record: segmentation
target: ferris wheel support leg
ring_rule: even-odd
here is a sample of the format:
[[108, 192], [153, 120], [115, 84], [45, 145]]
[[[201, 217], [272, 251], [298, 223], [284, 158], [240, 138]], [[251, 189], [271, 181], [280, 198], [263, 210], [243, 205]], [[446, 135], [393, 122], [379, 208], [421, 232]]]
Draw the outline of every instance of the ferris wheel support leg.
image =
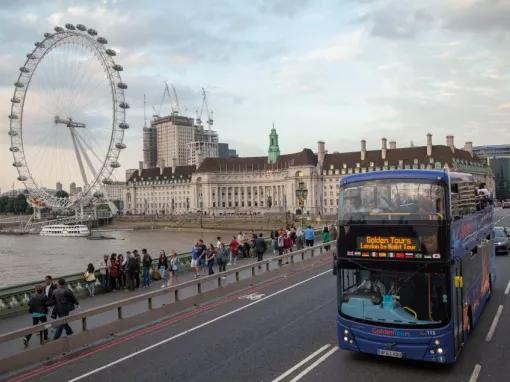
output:
[[86, 175], [81, 156], [78, 146], [77, 141], [75, 134], [74, 128], [70, 127], [69, 129], [71, 136], [75, 153], [83, 180], [85, 186], [86, 185], [88, 184]]

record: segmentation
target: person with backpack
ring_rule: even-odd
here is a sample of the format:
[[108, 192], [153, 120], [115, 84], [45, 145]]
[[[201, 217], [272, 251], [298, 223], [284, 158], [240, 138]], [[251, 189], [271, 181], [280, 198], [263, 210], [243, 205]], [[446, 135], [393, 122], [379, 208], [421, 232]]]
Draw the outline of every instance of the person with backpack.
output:
[[205, 258], [206, 264], [207, 262], [208, 271], [208, 275], [210, 275], [214, 274], [213, 266], [216, 258], [216, 251], [213, 245], [214, 244], [209, 244], [209, 246], [206, 251]]
[[[263, 260], [263, 256], [265, 252], [267, 249], [267, 245], [262, 233], [260, 233], [258, 238], [256, 238], [254, 244], [257, 256], [257, 261], [259, 262]], [[261, 267], [259, 264], [258, 268], [261, 269]]]
[[92, 263], [88, 263], [87, 269], [84, 275], [84, 278], [86, 283], [86, 287], [89, 293], [89, 296], [92, 297], [94, 296], [96, 279], [95, 275], [95, 271], [94, 267]]
[[[48, 298], [44, 292], [44, 287], [38, 284], [35, 288], [36, 293], [32, 295], [28, 303], [29, 308], [29, 312], [32, 317], [33, 325], [36, 325], [40, 323], [46, 323], [47, 321], [48, 308], [47, 305]], [[42, 344], [48, 340], [48, 330], [44, 329], [46, 330], [40, 332], [40, 343]], [[26, 349], [28, 346], [32, 334], [28, 334], [23, 338], [23, 342]]]
[[161, 250], [160, 253], [158, 260], [158, 269], [161, 277], [162, 283], [161, 288], [164, 288], [168, 286], [168, 267], [169, 269], [168, 260], [164, 250]]
[[143, 273], [143, 287], [150, 287], [151, 281], [151, 277], [152, 259], [145, 248], [143, 248], [142, 251], [142, 263], [143, 269], [142, 267]]
[[115, 291], [118, 287], [119, 265], [118, 265], [116, 252], [111, 254], [108, 271], [110, 280], [109, 284], [111, 291]]
[[[217, 249], [217, 257], [216, 259], [218, 264], [219, 270], [220, 273], [226, 271], [226, 265], [228, 261], [228, 252], [224, 244], [221, 240], [220, 243]], [[222, 280], [226, 278], [226, 276], [222, 276]]]
[[172, 253], [170, 259], [170, 265], [169, 270], [171, 277], [171, 283], [173, 286], [177, 280], [177, 273], [179, 270], [180, 263], [179, 259], [175, 250], [172, 250]]

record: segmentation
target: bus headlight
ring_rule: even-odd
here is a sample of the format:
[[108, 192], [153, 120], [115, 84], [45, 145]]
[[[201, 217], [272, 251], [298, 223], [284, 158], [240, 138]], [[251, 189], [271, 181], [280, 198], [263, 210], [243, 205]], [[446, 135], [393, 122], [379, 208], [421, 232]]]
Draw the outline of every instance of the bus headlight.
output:
[[344, 332], [345, 335], [348, 335], [349, 333], [348, 329], [345, 329]]
[[343, 338], [345, 342], [348, 342], [349, 338], [346, 336]]
[[443, 349], [441, 348], [437, 348], [437, 350], [436, 350], [438, 354], [443, 354]]
[[435, 345], [438, 346], [440, 345], [440, 340], [439, 339], [435, 339], [434, 342]]

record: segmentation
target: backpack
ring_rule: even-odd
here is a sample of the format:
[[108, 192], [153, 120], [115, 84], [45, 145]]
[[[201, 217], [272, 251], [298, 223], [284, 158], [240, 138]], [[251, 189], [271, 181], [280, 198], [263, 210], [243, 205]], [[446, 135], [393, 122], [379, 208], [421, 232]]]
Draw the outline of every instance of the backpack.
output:
[[143, 265], [146, 267], [150, 267], [152, 264], [152, 259], [149, 254], [145, 254], [143, 257]]

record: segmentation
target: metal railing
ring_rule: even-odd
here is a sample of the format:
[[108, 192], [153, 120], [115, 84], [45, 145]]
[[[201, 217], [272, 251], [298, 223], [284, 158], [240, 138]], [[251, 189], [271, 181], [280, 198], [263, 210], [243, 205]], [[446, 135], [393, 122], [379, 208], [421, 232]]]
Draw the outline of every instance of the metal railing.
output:
[[88, 319], [106, 312], [117, 311], [116, 320], [122, 320], [124, 317], [123, 313], [126, 306], [146, 301], [147, 311], [153, 310], [153, 300], [160, 296], [173, 295], [175, 302], [180, 301], [181, 297], [180, 291], [190, 287], [196, 287], [196, 294], [194, 296], [204, 293], [202, 288], [205, 283], [215, 281], [218, 288], [222, 287], [227, 284], [223, 278], [224, 276], [235, 275], [235, 282], [241, 281], [240, 273], [244, 271], [251, 270], [251, 278], [257, 275], [256, 269], [260, 266], [265, 268], [265, 272], [270, 271], [270, 264], [276, 262], [279, 270], [283, 265], [283, 260], [289, 259], [291, 264], [294, 264], [296, 257], [300, 257], [301, 261], [305, 260], [308, 253], [311, 258], [318, 254], [320, 255], [326, 252], [324, 247], [333, 245], [335, 241], [331, 241], [278, 256], [245, 265], [222, 272], [188, 281], [161, 289], [156, 290], [110, 303], [100, 306], [81, 311], [75, 312], [68, 316], [56, 319], [49, 322], [19, 329], [9, 332], [0, 335], [0, 344], [21, 338], [29, 334], [36, 334], [42, 331], [57, 327], [63, 324], [81, 321], [81, 327], [82, 331], [87, 331]]
[[[25, 311], [31, 294], [34, 292], [34, 286], [38, 284], [45, 284], [43, 279], [38, 281], [33, 281], [6, 287], [0, 289], [0, 317], [7, 315], [15, 314], [21, 311]], [[81, 272], [58, 277], [54, 277], [55, 280], [61, 278], [65, 279], [69, 289], [78, 296], [82, 296], [87, 295], [86, 284], [83, 276], [84, 272]], [[191, 256], [191, 252], [185, 252], [178, 254], [180, 264], [179, 272], [185, 272], [190, 270]], [[96, 270], [96, 294], [101, 293], [101, 285], [99, 281], [99, 270]], [[268, 245], [268, 252], [271, 248], [271, 238], [265, 238]], [[318, 240], [320, 235], [321, 230], [316, 230], [316, 240]], [[157, 265], [158, 259], [153, 259], [153, 267]]]

